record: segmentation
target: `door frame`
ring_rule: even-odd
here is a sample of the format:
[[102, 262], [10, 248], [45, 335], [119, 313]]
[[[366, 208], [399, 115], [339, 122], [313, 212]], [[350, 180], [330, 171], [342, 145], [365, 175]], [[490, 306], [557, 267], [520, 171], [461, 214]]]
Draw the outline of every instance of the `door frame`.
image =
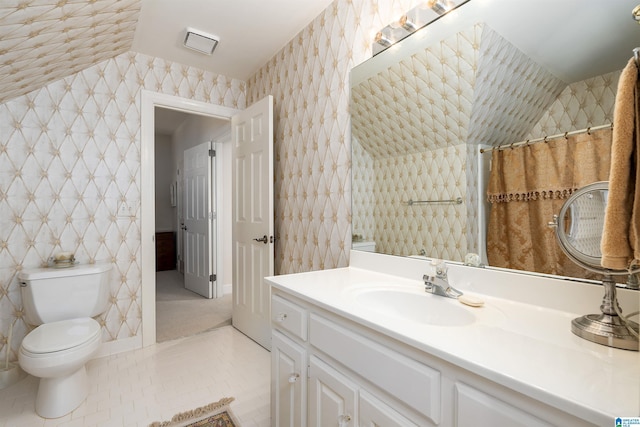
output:
[[155, 251], [155, 195], [153, 191], [143, 191], [155, 187], [155, 124], [154, 111], [155, 107], [159, 107], [211, 117], [230, 120], [233, 115], [237, 114], [240, 110], [146, 90], [141, 90], [140, 112], [141, 116], [141, 159], [140, 172], [141, 176], [140, 213], [141, 244], [140, 255], [141, 274], [142, 336], [142, 347], [156, 344]]

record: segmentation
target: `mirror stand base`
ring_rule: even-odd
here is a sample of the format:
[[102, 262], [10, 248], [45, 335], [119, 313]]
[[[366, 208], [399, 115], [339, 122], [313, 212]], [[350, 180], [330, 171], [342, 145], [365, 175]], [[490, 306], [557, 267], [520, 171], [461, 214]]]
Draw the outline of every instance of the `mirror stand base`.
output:
[[637, 334], [640, 326], [635, 322], [628, 320], [624, 321], [617, 315], [604, 314], [590, 314], [572, 320], [571, 329], [574, 334], [584, 339], [603, 345], [626, 350], [639, 351], [640, 347], [638, 337], [633, 335], [629, 330], [628, 327], [632, 328]]

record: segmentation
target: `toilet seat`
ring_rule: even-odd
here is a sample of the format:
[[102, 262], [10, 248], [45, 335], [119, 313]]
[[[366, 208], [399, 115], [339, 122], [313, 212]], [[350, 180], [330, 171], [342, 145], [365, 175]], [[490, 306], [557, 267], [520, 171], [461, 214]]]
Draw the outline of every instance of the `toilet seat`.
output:
[[69, 350], [86, 344], [96, 340], [100, 335], [100, 326], [98, 322], [91, 318], [79, 318], [42, 324], [28, 334], [22, 341], [22, 349], [33, 357], [43, 356], [58, 352]]

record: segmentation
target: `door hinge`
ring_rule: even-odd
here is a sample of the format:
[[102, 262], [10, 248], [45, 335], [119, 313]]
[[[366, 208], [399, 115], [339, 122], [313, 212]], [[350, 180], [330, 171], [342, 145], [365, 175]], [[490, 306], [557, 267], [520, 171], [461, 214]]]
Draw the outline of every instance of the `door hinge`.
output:
[[215, 157], [216, 155], [216, 150], [212, 149], [210, 149], [209, 152], [209, 156], [211, 157]]
[[210, 282], [215, 282], [217, 279], [217, 275], [215, 274], [210, 275], [210, 279], [209, 277]]

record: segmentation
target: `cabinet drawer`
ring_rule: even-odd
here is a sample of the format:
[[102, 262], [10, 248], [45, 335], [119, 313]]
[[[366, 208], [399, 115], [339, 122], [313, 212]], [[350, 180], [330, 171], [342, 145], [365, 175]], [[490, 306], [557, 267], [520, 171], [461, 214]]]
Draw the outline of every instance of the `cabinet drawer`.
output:
[[362, 389], [359, 394], [359, 420], [360, 426], [374, 426], [397, 427], [418, 427], [418, 426], [378, 399]]
[[274, 327], [289, 332], [295, 336], [305, 341], [307, 340], [307, 313], [305, 309], [287, 300], [276, 295], [272, 296], [272, 305], [271, 310], [272, 316], [272, 320]]
[[498, 399], [491, 395], [461, 383], [456, 383], [455, 388], [456, 407], [455, 410], [458, 427], [468, 427], [477, 426], [480, 419], [484, 425], [499, 426], [528, 427], [552, 427], [552, 425], [529, 413]]
[[425, 416], [432, 422], [436, 424], [440, 423], [440, 372], [405, 356], [319, 316], [311, 313], [310, 320], [310, 343], [351, 370]]

